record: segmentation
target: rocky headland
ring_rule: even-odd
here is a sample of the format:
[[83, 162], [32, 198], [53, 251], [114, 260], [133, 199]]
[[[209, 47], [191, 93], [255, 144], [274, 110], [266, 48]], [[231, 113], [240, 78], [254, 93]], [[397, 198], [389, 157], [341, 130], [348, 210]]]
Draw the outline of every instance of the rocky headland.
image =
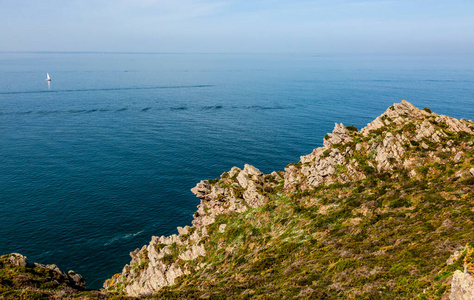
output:
[[436, 114], [426, 108], [422, 110], [405, 101], [393, 105], [363, 129], [336, 124], [334, 130], [324, 137], [324, 146], [301, 158], [299, 162], [290, 164], [282, 171], [265, 174], [253, 166], [235, 167], [215, 179], [202, 181], [190, 190], [201, 200], [191, 226], [179, 227], [177, 235], [152, 237], [150, 243], [130, 253], [131, 262], [104, 283], [104, 292], [110, 297], [164, 298], [174, 299], [207, 298], [244, 299], [248, 298], [277, 299], [305, 298], [312, 299], [474, 299], [474, 122]]
[[73, 271], [65, 272], [61, 270], [55, 265], [45, 265], [37, 263], [29, 263], [24, 255], [16, 253], [0, 256], [0, 299], [28, 299], [33, 298], [37, 299], [48, 298], [66, 298], [76, 296], [86, 291], [85, 282], [81, 275], [77, 274]]

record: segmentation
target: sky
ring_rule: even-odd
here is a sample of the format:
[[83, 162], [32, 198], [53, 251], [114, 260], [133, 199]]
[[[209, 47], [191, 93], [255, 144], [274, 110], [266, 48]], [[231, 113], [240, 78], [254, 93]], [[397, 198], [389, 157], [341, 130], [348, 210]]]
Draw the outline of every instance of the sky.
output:
[[0, 0], [0, 51], [77, 51], [195, 53], [474, 53], [474, 0], [280, 0], [78, 0]]

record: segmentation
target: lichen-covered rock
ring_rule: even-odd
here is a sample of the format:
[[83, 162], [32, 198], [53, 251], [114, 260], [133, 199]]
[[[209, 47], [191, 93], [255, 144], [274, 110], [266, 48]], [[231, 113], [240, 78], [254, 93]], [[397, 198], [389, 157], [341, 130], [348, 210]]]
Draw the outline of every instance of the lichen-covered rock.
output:
[[13, 266], [25, 267], [27, 266], [26, 257], [18, 253], [13, 253], [9, 255], [8, 259], [9, 263]]
[[263, 205], [267, 199], [257, 190], [257, 186], [255, 182], [253, 181], [249, 181], [246, 191], [243, 193], [243, 197], [249, 206], [254, 208]]
[[206, 251], [204, 245], [199, 245], [193, 244], [191, 247], [191, 249], [189, 249], [179, 255], [179, 258], [183, 260], [187, 261], [195, 259], [200, 256], [204, 256], [206, 253]]
[[[286, 189], [291, 189], [297, 186], [304, 190], [310, 189], [318, 186], [322, 184], [330, 184], [336, 182], [344, 182], [351, 180], [364, 178], [365, 175], [357, 170], [354, 166], [347, 162], [347, 158], [351, 156], [354, 152], [350, 147], [343, 147], [344, 151], [337, 148], [331, 147], [336, 144], [343, 145], [352, 141], [352, 138], [348, 136], [348, 130], [341, 124], [337, 125], [333, 133], [338, 131], [338, 134], [332, 136], [325, 140], [325, 146], [315, 149], [311, 154], [301, 157], [301, 165], [290, 165], [286, 167], [284, 176]], [[336, 172], [340, 168], [344, 168], [344, 173]]]
[[[180, 246], [187, 244], [182, 241], [178, 235], [172, 235], [170, 236], [152, 237], [150, 244], [134, 251], [130, 253], [132, 259], [129, 265], [124, 266], [121, 274], [115, 274], [112, 278], [105, 281], [104, 288], [111, 291], [124, 291], [127, 295], [136, 297], [141, 296], [147, 296], [165, 286], [173, 285], [176, 279], [180, 276], [185, 275], [185, 270], [175, 261], [179, 258], [172, 249], [177, 245]], [[201, 255], [205, 255], [205, 250], [201, 247], [192, 244], [187, 251], [181, 254], [180, 259], [185, 260], [189, 260]], [[185, 233], [186, 230], [181, 229], [181, 233]]]
[[326, 148], [328, 148], [333, 145], [335, 144], [339, 144], [348, 142], [348, 141], [352, 140], [347, 129], [342, 123], [340, 124], [335, 123], [335, 128], [334, 128], [332, 133], [328, 133], [326, 138], [324, 139], [323, 143]]
[[[454, 263], [460, 257], [461, 257], [463, 250], [464, 252], [464, 247], [463, 249], [456, 251], [450, 256], [446, 262], [447, 265], [450, 265]], [[449, 220], [445, 220], [442, 225], [445, 227], [450, 227], [452, 222], [448, 219]]]
[[[234, 167], [224, 176], [217, 182], [211, 184], [206, 180], [200, 182], [191, 190], [201, 201], [195, 214], [192, 224], [197, 228], [211, 224], [215, 221], [215, 217], [220, 214], [226, 213], [241, 212], [245, 211], [249, 207], [257, 207], [263, 205], [266, 200], [265, 193], [266, 189], [271, 190], [281, 178], [277, 173], [268, 175], [265, 175], [259, 170], [253, 166], [246, 164], [243, 170]], [[274, 179], [271, 181], [265, 181], [264, 176], [269, 176]]]
[[388, 125], [392, 122], [399, 125], [406, 122], [406, 119], [412, 119], [423, 118], [431, 114], [419, 109], [410, 103], [404, 100], [400, 103], [396, 103], [388, 109], [381, 115], [374, 120], [361, 130], [362, 135], [367, 136], [371, 130], [375, 130]]
[[474, 300], [474, 277], [466, 271], [467, 272], [462, 272], [458, 270], [454, 272], [452, 280], [451, 289], [451, 293], [449, 297], [450, 300]]

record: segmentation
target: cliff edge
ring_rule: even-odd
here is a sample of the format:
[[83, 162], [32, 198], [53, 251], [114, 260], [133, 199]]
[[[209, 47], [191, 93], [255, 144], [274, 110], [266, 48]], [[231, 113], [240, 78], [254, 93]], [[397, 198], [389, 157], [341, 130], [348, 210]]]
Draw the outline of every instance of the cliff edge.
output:
[[264, 174], [253, 166], [245, 165], [243, 169], [235, 167], [213, 180], [204, 180], [191, 190], [201, 200], [191, 226], [179, 227], [177, 235], [153, 237], [150, 243], [130, 253], [132, 261], [104, 283], [104, 289], [136, 297], [195, 298], [224, 297], [237, 299], [250, 297], [331, 299], [335, 298], [358, 299], [462, 299], [474, 289], [462, 262], [467, 254], [448, 265], [446, 259], [463, 248], [466, 254], [473, 246], [474, 210], [474, 122], [436, 114], [427, 109], [420, 110], [407, 101], [395, 104], [360, 131], [356, 127], [336, 124], [333, 132], [324, 136], [324, 145], [279, 172]]

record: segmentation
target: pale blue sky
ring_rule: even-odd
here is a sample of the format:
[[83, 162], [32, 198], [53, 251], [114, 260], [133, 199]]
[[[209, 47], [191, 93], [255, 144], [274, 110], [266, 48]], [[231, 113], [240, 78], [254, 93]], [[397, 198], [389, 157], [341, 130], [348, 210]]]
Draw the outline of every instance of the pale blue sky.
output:
[[356, 52], [407, 53], [474, 53], [474, 0], [312, 0], [164, 0], [41, 0], [0, 0], [0, 51], [86, 51], [151, 52], [290, 52], [303, 53], [352, 53]]

